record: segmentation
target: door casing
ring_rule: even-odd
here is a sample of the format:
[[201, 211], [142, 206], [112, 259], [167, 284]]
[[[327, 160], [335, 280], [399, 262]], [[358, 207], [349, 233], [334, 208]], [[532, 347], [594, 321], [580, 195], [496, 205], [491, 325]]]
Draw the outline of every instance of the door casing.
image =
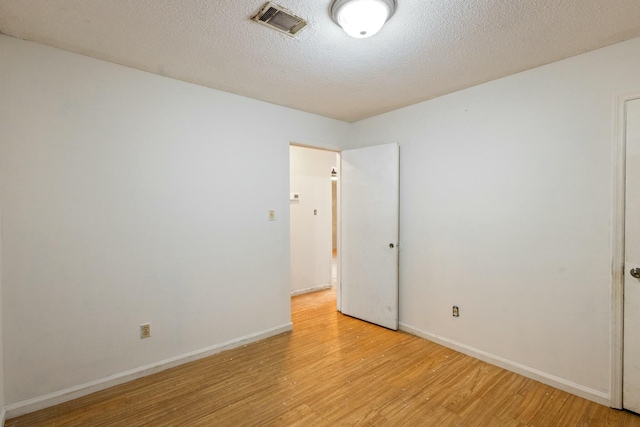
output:
[[640, 91], [616, 96], [614, 106], [614, 165], [613, 170], [614, 176], [613, 203], [612, 216], [613, 220], [612, 247], [611, 338], [610, 358], [611, 362], [610, 389], [610, 404], [612, 408], [622, 409], [623, 401], [622, 391], [623, 387], [623, 347], [624, 341], [623, 328], [624, 292], [625, 254], [624, 250], [625, 236], [625, 186], [626, 172], [625, 168], [626, 158], [626, 102], [640, 98]]

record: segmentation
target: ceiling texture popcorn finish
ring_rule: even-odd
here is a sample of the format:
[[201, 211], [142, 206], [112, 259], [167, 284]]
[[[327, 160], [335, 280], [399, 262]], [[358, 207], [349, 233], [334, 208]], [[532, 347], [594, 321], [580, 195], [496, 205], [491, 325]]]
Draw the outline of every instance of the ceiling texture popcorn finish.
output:
[[399, 0], [395, 14], [375, 36], [364, 39], [350, 38], [331, 18], [331, 0], [280, 0], [276, 2], [309, 23], [295, 38], [255, 23], [251, 19], [264, 5], [264, 0], [1, 0], [0, 5], [0, 32], [6, 34], [177, 79], [349, 122], [355, 121], [622, 41], [640, 36], [640, 0]]

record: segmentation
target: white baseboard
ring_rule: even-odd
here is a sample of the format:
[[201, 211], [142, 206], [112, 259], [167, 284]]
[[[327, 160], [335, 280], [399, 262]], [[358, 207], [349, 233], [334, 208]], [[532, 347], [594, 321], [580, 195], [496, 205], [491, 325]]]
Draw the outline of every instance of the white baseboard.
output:
[[507, 370], [511, 371], [542, 383], [603, 405], [609, 407], [610, 399], [608, 394], [589, 388], [555, 376], [489, 353], [446, 338], [441, 337], [436, 334], [424, 331], [406, 324], [400, 322], [399, 329], [411, 334], [428, 340], [452, 349], [475, 358]]
[[84, 384], [18, 403], [6, 406], [2, 413], [4, 421], [5, 410], [8, 419], [29, 413], [75, 399], [99, 391], [162, 371], [219, 353], [223, 351], [235, 348], [292, 330], [292, 322], [284, 325], [232, 340], [171, 358]]
[[0, 412], [0, 426], [3, 427], [4, 427], [5, 423], [6, 416], [6, 412], [5, 408], [1, 408], [3, 409]]
[[295, 296], [313, 292], [315, 292], [323, 290], [329, 289], [333, 286], [331, 284], [327, 284], [325, 285], [321, 285], [313, 287], [300, 290], [293, 291], [291, 292], [291, 296]]

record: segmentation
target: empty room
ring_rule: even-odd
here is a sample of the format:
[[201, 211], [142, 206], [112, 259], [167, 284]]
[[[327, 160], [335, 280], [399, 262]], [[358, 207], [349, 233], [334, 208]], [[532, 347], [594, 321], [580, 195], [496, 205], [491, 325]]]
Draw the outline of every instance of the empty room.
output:
[[0, 5], [0, 426], [340, 425], [591, 425], [640, 426], [640, 156], [640, 3], [636, 0], [477, 0], [157, 1], [1, 0]]

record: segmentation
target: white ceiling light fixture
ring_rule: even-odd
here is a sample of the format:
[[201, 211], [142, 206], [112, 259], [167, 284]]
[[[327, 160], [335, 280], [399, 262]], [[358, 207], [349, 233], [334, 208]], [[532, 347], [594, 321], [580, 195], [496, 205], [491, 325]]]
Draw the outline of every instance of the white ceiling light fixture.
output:
[[356, 38], [364, 38], [372, 36], [378, 32], [384, 24], [393, 14], [396, 8], [396, 0], [334, 0], [331, 9], [332, 19], [349, 35]]

